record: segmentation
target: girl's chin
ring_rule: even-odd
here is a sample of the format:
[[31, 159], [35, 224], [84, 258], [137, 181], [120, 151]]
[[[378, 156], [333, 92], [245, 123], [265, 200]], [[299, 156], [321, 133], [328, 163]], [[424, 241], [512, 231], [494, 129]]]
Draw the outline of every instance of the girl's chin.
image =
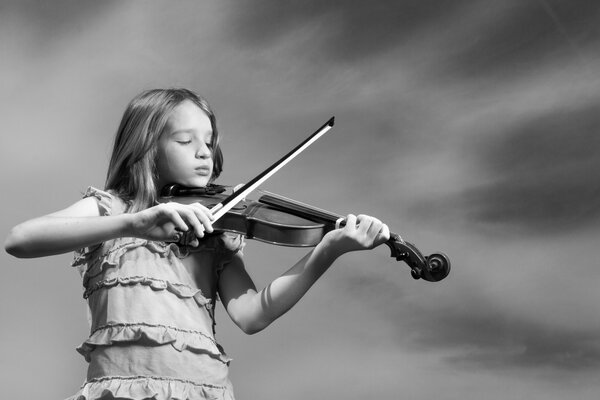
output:
[[[203, 187], [207, 186], [210, 181], [210, 177], [206, 176], [196, 176], [190, 177], [175, 180], [171, 182], [166, 182], [162, 185], [163, 187], [167, 185], [176, 184], [183, 186], [190, 187]], [[159, 190], [163, 189], [161, 187]]]
[[184, 186], [191, 187], [203, 187], [207, 186], [210, 180], [209, 177], [199, 177], [192, 179], [184, 180], [178, 183]]

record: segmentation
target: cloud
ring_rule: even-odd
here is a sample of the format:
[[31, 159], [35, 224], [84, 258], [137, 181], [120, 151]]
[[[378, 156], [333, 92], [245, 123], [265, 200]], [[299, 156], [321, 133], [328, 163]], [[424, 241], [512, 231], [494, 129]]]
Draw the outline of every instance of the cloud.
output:
[[[510, 75], [539, 67], [540, 61], [551, 61], [554, 57], [580, 58], [584, 49], [593, 49], [598, 41], [597, 17], [600, 7], [597, 2], [586, 0], [563, 2], [544, 0], [527, 1], [481, 2], [469, 0], [453, 1], [396, 1], [390, 0], [374, 2], [322, 1], [315, 0], [288, 2], [284, 6], [275, 0], [257, 2], [248, 2], [231, 9], [229, 16], [231, 20], [230, 40], [244, 48], [269, 48], [282, 41], [293, 43], [297, 34], [309, 28], [314, 40], [304, 42], [302, 49], [303, 58], [317, 59], [324, 58], [335, 64], [346, 63], [368, 64], [372, 59], [404, 48], [404, 57], [414, 57], [415, 53], [426, 52], [430, 61], [426, 67], [444, 76], [450, 73], [463, 80], [492, 75]], [[419, 43], [422, 48], [411, 48], [412, 54], [407, 51], [412, 43]]]
[[[27, 0], [16, 2], [3, 2], [1, 6], [3, 19], [7, 23], [16, 20], [28, 27], [29, 31], [26, 35], [31, 39], [35, 39], [40, 45], [38, 50], [43, 51], [45, 46], [56, 43], [61, 38], [79, 34], [86, 29], [87, 23], [98, 18], [107, 11], [114, 9], [119, 3], [115, 1], [87, 2], [72, 0], [55, 1], [51, 3], [33, 0]], [[22, 36], [20, 36], [14, 40], [22, 40]]]
[[426, 326], [422, 326], [419, 332], [419, 340], [421, 349], [430, 349], [441, 348], [454, 351], [454, 355], [445, 359], [448, 363], [466, 368], [505, 369], [519, 368], [530, 369], [549, 369], [570, 372], [586, 370], [598, 370], [600, 366], [600, 330], [582, 332], [572, 328], [560, 329], [542, 324], [534, 323], [512, 316], [508, 313], [496, 312], [491, 309], [474, 313], [471, 307], [467, 312], [454, 312], [447, 310], [442, 314], [429, 313], [432, 322]]
[[[517, 312], [511, 307], [505, 308], [483, 291], [473, 288], [472, 283], [460, 284], [450, 281], [437, 284], [411, 282], [406, 287], [390, 278], [396, 272], [384, 267], [366, 272], [354, 271], [350, 274], [337, 273], [335, 286], [344, 287], [343, 293], [351, 293], [351, 304], [356, 303], [365, 308], [367, 313], [375, 313], [379, 315], [378, 329], [390, 329], [396, 333], [390, 336], [396, 337], [398, 346], [410, 348], [419, 352], [444, 354], [443, 363], [466, 370], [478, 369], [507, 371], [519, 368], [525, 371], [546, 370], [563, 373], [585, 371], [594, 371], [600, 369], [600, 329], [594, 328], [592, 324], [585, 327], [552, 320], [546, 321], [530, 317], [536, 311], [535, 300], [540, 294], [523, 297], [523, 310]], [[423, 285], [421, 293], [410, 288], [415, 285]], [[450, 280], [459, 278], [451, 275]]]
[[317, 25], [322, 27], [319, 41], [311, 42], [311, 47], [320, 54], [331, 53], [330, 60], [355, 61], [375, 56], [404, 42], [413, 32], [447, 18], [473, 1], [396, 1], [390, 0], [374, 2], [322, 1], [315, 0], [287, 2], [284, 6], [279, 2], [272, 0], [259, 2], [246, 2], [244, 7], [237, 7], [232, 14], [232, 37], [242, 45], [263, 47], [283, 38], [303, 25]]
[[536, 114], [526, 114], [503, 126], [501, 131], [469, 147], [469, 151], [473, 153], [485, 179], [482, 183], [468, 185], [450, 201], [460, 208], [472, 226], [491, 227], [513, 233], [563, 233], [569, 230], [580, 229], [596, 225], [600, 218], [600, 159], [597, 155], [597, 150], [600, 146], [600, 105], [593, 99], [588, 103], [574, 108], [568, 104]]
[[[593, 235], [580, 230], [598, 221], [598, 162], [593, 153], [599, 147], [596, 73], [583, 77], [582, 62], [596, 56], [598, 2], [518, 1], [449, 1], [294, 1], [282, 4], [272, 1], [143, 4], [134, 2], [22, 2], [2, 7], [0, 26], [7, 37], [4, 102], [12, 108], [6, 124], [37, 135], [5, 135], [6, 171], [19, 170], [13, 177], [24, 197], [36, 180], [35, 193], [52, 192], [53, 201], [30, 200], [31, 208], [6, 197], [11, 220], [23, 219], [72, 197], [96, 176], [101, 184], [114, 126], [128, 98], [146, 86], [179, 84], [202, 88], [222, 119], [227, 146], [227, 183], [238, 183], [286, 150], [332, 115], [338, 117], [335, 130], [272, 181], [267, 188], [337, 212], [362, 211], [385, 217], [390, 226], [420, 247], [447, 251], [453, 262], [452, 276], [436, 285], [412, 280], [405, 265], [398, 266], [385, 254], [385, 266], [374, 273], [372, 254], [349, 262], [324, 277], [327, 293], [315, 290], [263, 340], [251, 337], [234, 356], [241, 361], [246, 352], [255, 351], [237, 379], [260, 393], [265, 374], [252, 375], [255, 360], [268, 364], [273, 356], [273, 380], [301, 395], [306, 381], [288, 374], [272, 344], [279, 342], [302, 379], [308, 367], [317, 376], [325, 367], [314, 368], [314, 341], [343, 355], [331, 368], [343, 366], [339, 381], [364, 375], [364, 364], [356, 363], [356, 348], [380, 380], [369, 382], [393, 392], [436, 368], [454, 370], [432, 384], [411, 386], [416, 398], [429, 398], [443, 391], [448, 380], [457, 386], [456, 397], [477, 393], [506, 394], [481, 382], [482, 375], [497, 387], [528, 384], [536, 399], [557, 396], [540, 387], [540, 379], [523, 379], [545, 369], [565, 374], [555, 385], [577, 381], [569, 372], [594, 374], [600, 367], [596, 308], [597, 298]], [[247, 260], [269, 280], [282, 270], [272, 249], [262, 252], [249, 248]], [[29, 94], [42, 92], [51, 102], [32, 120]], [[578, 381], [564, 397], [581, 395], [586, 389]], [[63, 122], [71, 105], [78, 106], [68, 125]], [[17, 269], [5, 268], [6, 281], [14, 280]], [[71, 313], [80, 312], [81, 302], [69, 302]], [[35, 357], [48, 361], [57, 357], [43, 351]], [[520, 375], [508, 381], [504, 372], [515, 369]], [[315, 314], [314, 324], [306, 326], [304, 316]], [[306, 356], [306, 365], [294, 358], [295, 351]], [[81, 378], [71, 374], [73, 388]], [[548, 230], [556, 236], [537, 237]], [[326, 376], [319, 384], [332, 386]]]
[[598, 41], [598, 26], [597, 21], [600, 6], [597, 2], [586, 0], [570, 2], [563, 2], [543, 0], [527, 1], [503, 2], [491, 8], [489, 3], [484, 5], [489, 11], [478, 13], [472, 28], [463, 31], [465, 35], [453, 38], [456, 42], [450, 62], [456, 64], [449, 70], [466, 78], [475, 78], [479, 76], [499, 75], [510, 76], [529, 70], [535, 70], [558, 58], [575, 58], [575, 62], [581, 62], [585, 50], [593, 51]]

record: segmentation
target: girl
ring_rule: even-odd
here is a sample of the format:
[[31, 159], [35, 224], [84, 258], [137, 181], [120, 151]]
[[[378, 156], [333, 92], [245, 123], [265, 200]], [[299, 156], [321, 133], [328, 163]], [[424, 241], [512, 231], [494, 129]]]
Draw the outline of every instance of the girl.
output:
[[[223, 163], [215, 117], [206, 101], [193, 92], [183, 89], [148, 90], [133, 99], [126, 109], [117, 132], [104, 190], [89, 187], [83, 199], [63, 210], [24, 222], [11, 230], [5, 245], [7, 252], [18, 257], [37, 257], [75, 251], [74, 265], [80, 270], [89, 307], [91, 334], [77, 350], [90, 362], [86, 382], [72, 399], [234, 399], [228, 375], [229, 358], [215, 340], [214, 323], [215, 302], [218, 295], [233, 322], [248, 334], [259, 332], [291, 308], [339, 256], [347, 252], [372, 248], [389, 239], [389, 228], [377, 219], [362, 215], [348, 215], [345, 227], [327, 233], [320, 243], [294, 266], [259, 292], [246, 271], [242, 256], [243, 239], [236, 234], [204, 235], [213, 232], [211, 211], [199, 204], [157, 203], [158, 192], [165, 184], [176, 183], [187, 186], [203, 187], [215, 180], [221, 172]], [[194, 233], [186, 246], [177, 244], [185, 231]]]

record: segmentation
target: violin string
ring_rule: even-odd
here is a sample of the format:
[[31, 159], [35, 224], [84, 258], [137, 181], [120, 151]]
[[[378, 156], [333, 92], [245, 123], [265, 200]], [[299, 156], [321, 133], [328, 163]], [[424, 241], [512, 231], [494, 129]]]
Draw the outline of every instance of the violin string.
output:
[[333, 221], [336, 221], [344, 217], [340, 215], [331, 212], [299, 201], [277, 194], [261, 189], [257, 190], [261, 193], [272, 197], [296, 206], [314, 210], [314, 211], [330, 216]]

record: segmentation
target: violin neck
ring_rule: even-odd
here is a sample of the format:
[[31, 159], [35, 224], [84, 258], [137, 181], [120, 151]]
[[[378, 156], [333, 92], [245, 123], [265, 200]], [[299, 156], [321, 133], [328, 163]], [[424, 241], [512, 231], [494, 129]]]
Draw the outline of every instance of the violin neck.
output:
[[[260, 192], [264, 194], [257, 200], [261, 203], [282, 209], [295, 215], [318, 222], [327, 223], [335, 225], [338, 221], [342, 220], [344, 226], [345, 216], [327, 211], [286, 197], [273, 193], [265, 191]], [[390, 235], [390, 243], [397, 241], [404, 242], [398, 234], [391, 232]]]
[[[262, 191], [263, 195], [257, 201], [301, 217], [317, 222], [328, 224], [333, 230], [339, 223], [342, 227], [345, 223], [345, 217], [338, 214], [334, 213], [293, 200], [277, 194]], [[413, 244], [404, 241], [400, 235], [396, 233], [390, 232], [390, 238], [384, 243], [390, 248], [392, 257], [396, 258], [397, 261], [404, 261], [412, 268], [415, 279], [423, 277], [427, 280], [434, 279], [427, 275], [423, 275], [423, 271], [425, 267], [427, 260]], [[442, 276], [438, 280], [444, 278], [447, 272]]]
[[263, 195], [258, 200], [258, 202], [282, 209], [298, 216], [312, 220], [315, 220], [319, 222], [335, 224], [339, 219], [344, 217], [338, 214], [327, 211], [301, 202], [273, 193], [260, 190]]
[[[400, 235], [390, 232], [390, 239], [384, 243], [391, 249], [391, 256], [397, 260], [405, 262], [411, 269], [411, 275], [416, 279], [422, 279], [432, 282], [436, 282], [446, 277], [450, 270], [450, 260], [443, 253], [430, 255], [426, 257], [411, 243], [404, 241]], [[334, 229], [338, 225], [344, 225], [345, 221], [345, 217], [338, 214], [334, 213], [293, 200], [277, 194], [262, 191], [263, 195], [257, 200], [259, 202], [295, 215], [317, 222], [327, 224], [330, 229]]]

